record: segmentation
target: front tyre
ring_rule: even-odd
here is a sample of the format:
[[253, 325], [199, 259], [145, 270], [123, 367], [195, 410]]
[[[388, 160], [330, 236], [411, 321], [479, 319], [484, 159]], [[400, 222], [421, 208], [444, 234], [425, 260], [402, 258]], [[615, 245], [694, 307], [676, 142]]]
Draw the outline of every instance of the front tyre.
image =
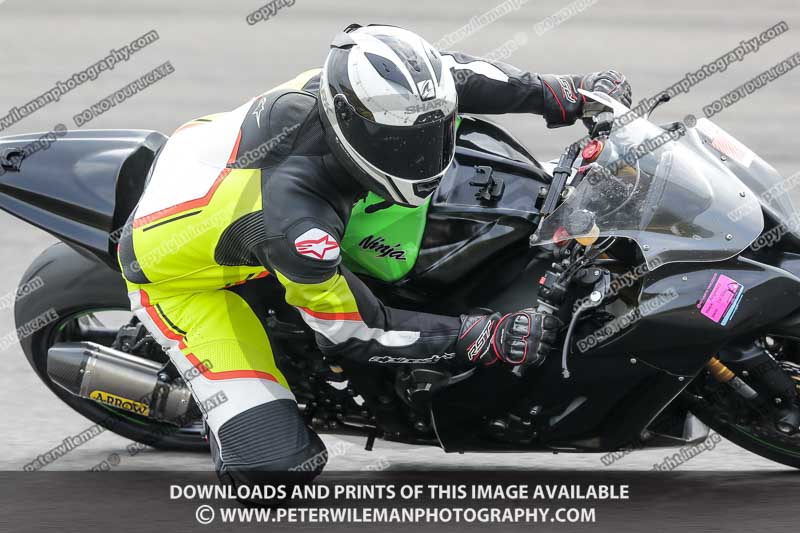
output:
[[[771, 413], [758, 411], [740, 396], [728, 385], [717, 382], [707, 371], [700, 374], [687, 390], [691, 410], [700, 420], [722, 436], [741, 447], [760, 456], [793, 468], [800, 468], [800, 432], [790, 435], [779, 430]], [[795, 340], [768, 336], [758, 340], [759, 346], [765, 347], [770, 355], [794, 381], [798, 391], [798, 397], [795, 401], [800, 403], [800, 343]], [[743, 374], [742, 377], [746, 382], [749, 378]]]

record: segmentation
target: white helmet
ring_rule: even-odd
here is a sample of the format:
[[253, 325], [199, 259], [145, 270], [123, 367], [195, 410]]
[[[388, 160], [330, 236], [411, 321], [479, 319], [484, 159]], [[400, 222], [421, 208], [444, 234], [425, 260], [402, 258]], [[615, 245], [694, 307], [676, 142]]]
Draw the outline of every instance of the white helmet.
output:
[[329, 146], [339, 161], [364, 187], [392, 202], [412, 206], [420, 205], [432, 194], [454, 157], [457, 95], [451, 71], [443, 66], [440, 54], [434, 47], [418, 35], [400, 28], [382, 25], [359, 26], [351, 25], [335, 38], [321, 75], [320, 88], [320, 112]]

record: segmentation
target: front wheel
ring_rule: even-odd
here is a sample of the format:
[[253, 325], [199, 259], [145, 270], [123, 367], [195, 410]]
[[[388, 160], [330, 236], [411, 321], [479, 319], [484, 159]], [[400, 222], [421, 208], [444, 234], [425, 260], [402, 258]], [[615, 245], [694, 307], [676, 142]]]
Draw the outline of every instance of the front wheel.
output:
[[[800, 432], [790, 435], [780, 431], [771, 417], [754, 409], [726, 384], [716, 382], [709, 373], [705, 372], [696, 378], [687, 390], [690, 400], [690, 409], [702, 422], [724, 437], [741, 447], [764, 458], [795, 468], [800, 468]], [[759, 340], [759, 344], [769, 348], [768, 352], [781, 366], [784, 371], [794, 380], [800, 397], [800, 344], [797, 340], [766, 337]]]
[[[20, 344], [30, 364], [41, 380], [65, 403], [90, 420], [123, 437], [161, 449], [189, 451], [208, 451], [208, 443], [204, 440], [202, 420], [198, 417], [181, 427], [163, 423], [73, 395], [54, 383], [47, 374], [47, 356], [49, 348], [58, 342], [72, 342], [89, 341], [110, 347], [117, 337], [119, 329], [129, 323], [132, 315], [124, 281], [119, 273], [92, 259], [84, 256], [62, 243], [57, 243], [43, 252], [26, 271], [21, 281], [21, 294], [29, 293], [18, 301], [15, 308], [15, 319], [18, 330], [31, 333], [20, 335]], [[137, 355], [167, 363], [166, 355], [158, 348]], [[40, 287], [30, 292], [31, 287]]]

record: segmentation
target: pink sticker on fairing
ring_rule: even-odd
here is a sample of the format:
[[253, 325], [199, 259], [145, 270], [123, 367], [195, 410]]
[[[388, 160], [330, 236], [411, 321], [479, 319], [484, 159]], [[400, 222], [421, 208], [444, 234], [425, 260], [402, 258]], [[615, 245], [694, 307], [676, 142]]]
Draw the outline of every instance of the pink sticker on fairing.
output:
[[728, 276], [721, 274], [719, 275], [715, 273], [701, 300], [698, 304], [701, 314], [715, 322], [725, 326], [729, 321], [738, 307], [743, 293], [743, 286]]

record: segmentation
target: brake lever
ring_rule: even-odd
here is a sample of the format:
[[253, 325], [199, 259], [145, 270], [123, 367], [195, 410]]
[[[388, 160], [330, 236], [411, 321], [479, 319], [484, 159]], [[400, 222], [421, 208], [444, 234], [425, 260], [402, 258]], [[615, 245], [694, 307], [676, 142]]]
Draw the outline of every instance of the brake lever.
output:
[[593, 122], [593, 126], [590, 131], [590, 137], [594, 139], [598, 137], [607, 135], [612, 129], [614, 122], [614, 116], [613, 112], [609, 111], [608, 108], [599, 103], [605, 110], [592, 115]]

